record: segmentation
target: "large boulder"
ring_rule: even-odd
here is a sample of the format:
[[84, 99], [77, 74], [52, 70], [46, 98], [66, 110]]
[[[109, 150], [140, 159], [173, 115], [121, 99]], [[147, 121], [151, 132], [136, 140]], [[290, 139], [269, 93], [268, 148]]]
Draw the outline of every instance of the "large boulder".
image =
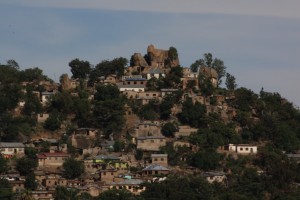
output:
[[[160, 67], [164, 67], [167, 65], [171, 66], [169, 67], [174, 67], [179, 65], [179, 59], [177, 58], [172, 60], [169, 57], [169, 52], [168, 50], [156, 49], [155, 46], [151, 44], [151, 45], [148, 46], [147, 51], [148, 56], [151, 62], [151, 66]], [[169, 61], [171, 60], [171, 62]]]
[[141, 54], [142, 53], [134, 53], [133, 58], [133, 66], [137, 66], [146, 67], [148, 66], [148, 64], [145, 59]]

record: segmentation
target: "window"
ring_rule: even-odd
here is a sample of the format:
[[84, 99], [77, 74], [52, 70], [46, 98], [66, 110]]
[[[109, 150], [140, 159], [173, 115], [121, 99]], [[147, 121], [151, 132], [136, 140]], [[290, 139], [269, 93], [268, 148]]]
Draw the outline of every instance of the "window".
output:
[[161, 158], [161, 161], [164, 161], [164, 158]]
[[112, 173], [111, 171], [111, 175], [114, 175], [113, 171]]
[[143, 84], [143, 80], [142, 82], [139, 83], [142, 84]]
[[106, 172], [103, 172], [103, 175], [106, 175]]
[[247, 148], [244, 150], [248, 151], [250, 149]]
[[156, 96], [156, 94], [153, 94], [153, 96]]
[[243, 148], [240, 148], [240, 151], [243, 151]]
[[146, 94], [146, 96], [149, 96], [149, 94]]
[[135, 86], [137, 83], [135, 80], [134, 82]]
[[154, 161], [157, 161], [157, 158], [154, 158]]
[[150, 140], [151, 143], [154, 143], [154, 140]]

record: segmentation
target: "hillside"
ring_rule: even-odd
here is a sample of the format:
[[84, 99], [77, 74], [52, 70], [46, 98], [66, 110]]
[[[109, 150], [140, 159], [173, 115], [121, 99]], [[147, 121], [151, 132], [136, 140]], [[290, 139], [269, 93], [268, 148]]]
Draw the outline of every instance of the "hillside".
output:
[[[156, 49], [153, 45], [149, 45], [146, 54], [136, 53], [129, 59], [119, 57], [112, 60], [104, 60], [94, 66], [88, 62], [77, 58], [69, 62], [72, 78], [65, 74], [61, 75], [59, 83], [55, 83], [43, 74], [42, 70], [35, 68], [20, 70], [16, 61], [0, 65], [0, 141], [29, 143], [41, 139], [57, 139], [59, 144], [67, 144], [68, 151], [74, 157], [82, 161], [93, 154], [87, 150], [106, 144], [113, 143], [111, 151], [124, 155], [133, 155], [137, 170], [141, 170], [141, 163], [148, 163], [152, 154], [168, 154], [168, 166], [174, 171], [164, 183], [146, 184], [146, 190], [141, 194], [141, 198], [150, 199], [299, 199], [299, 190], [297, 186], [300, 182], [298, 157], [300, 148], [300, 112], [286, 99], [279, 94], [267, 92], [262, 88], [259, 95], [244, 87], [238, 87], [234, 76], [229, 73], [223, 61], [208, 53], [188, 67], [180, 67], [180, 59], [175, 47], [171, 47], [167, 50]], [[212, 185], [202, 181], [203, 174], [212, 172], [226, 174], [226, 180]], [[95, 133], [94, 137], [78, 136], [77, 132], [88, 129]], [[178, 183], [185, 184], [181, 188], [177, 188]], [[224, 81], [226, 88], [221, 87]], [[203, 177], [213, 177], [211, 174]], [[166, 197], [162, 192], [168, 193]]]

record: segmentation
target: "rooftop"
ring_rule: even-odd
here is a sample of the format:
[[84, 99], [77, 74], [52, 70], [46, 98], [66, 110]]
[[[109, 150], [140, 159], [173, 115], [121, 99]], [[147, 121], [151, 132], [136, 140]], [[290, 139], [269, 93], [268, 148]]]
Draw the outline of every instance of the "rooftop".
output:
[[142, 171], [169, 171], [169, 169], [163, 166], [157, 164], [154, 164], [150, 165], [144, 168]]
[[0, 148], [23, 148], [26, 146], [22, 143], [16, 142], [0, 142]]

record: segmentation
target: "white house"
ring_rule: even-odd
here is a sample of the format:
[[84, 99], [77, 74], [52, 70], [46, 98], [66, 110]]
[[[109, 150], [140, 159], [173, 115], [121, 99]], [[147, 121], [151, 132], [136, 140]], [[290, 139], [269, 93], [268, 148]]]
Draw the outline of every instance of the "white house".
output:
[[25, 153], [25, 145], [23, 143], [13, 142], [0, 142], [0, 151], [3, 157], [10, 158], [15, 155], [18, 156], [23, 156]]
[[205, 172], [201, 175], [210, 183], [215, 183], [213, 182], [221, 183], [225, 183], [227, 179], [226, 174], [227, 173], [221, 172], [215, 171], [217, 172]]
[[257, 145], [243, 144], [229, 144], [228, 147], [229, 152], [235, 152], [239, 154], [257, 154]]
[[165, 74], [160, 68], [156, 67], [152, 67], [146, 72], [147, 80], [148, 80], [155, 77], [156, 78], [158, 79], [162, 77], [165, 77]]

